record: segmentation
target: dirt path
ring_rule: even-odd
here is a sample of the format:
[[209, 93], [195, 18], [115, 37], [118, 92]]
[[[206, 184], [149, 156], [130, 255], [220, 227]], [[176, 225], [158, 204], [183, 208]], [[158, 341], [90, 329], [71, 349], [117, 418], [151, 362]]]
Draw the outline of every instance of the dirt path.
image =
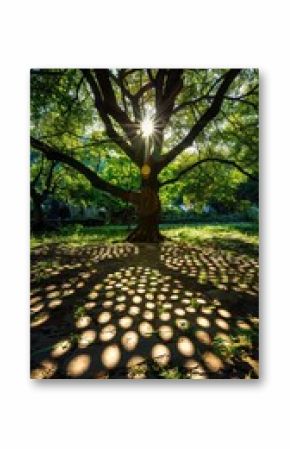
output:
[[209, 247], [196, 248], [189, 245], [168, 243], [161, 245], [147, 244], [137, 245], [126, 243], [122, 244], [73, 247], [62, 245], [47, 245], [32, 251], [31, 310], [31, 377], [36, 378], [152, 378], [233, 378], [258, 377], [258, 334], [258, 264], [256, 259], [245, 255], [231, 254]]

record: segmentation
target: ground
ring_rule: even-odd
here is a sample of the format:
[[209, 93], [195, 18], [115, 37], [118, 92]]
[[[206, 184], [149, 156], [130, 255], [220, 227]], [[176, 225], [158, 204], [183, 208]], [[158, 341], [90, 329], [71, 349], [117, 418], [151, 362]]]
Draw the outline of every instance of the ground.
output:
[[186, 378], [193, 379], [216, 378], [258, 378], [258, 241], [256, 225], [246, 224], [178, 226], [165, 227], [162, 231], [170, 240], [160, 244], [135, 244], [122, 242], [127, 232], [125, 227], [84, 228], [78, 227], [65, 229], [58, 235], [48, 235], [32, 239], [31, 262], [31, 378]]

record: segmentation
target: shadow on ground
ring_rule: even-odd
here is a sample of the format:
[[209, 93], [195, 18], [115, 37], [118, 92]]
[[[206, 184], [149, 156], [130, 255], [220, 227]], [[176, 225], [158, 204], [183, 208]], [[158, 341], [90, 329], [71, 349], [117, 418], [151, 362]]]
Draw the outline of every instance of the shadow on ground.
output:
[[193, 379], [216, 378], [258, 378], [258, 263], [256, 257], [240, 253], [234, 254], [214, 246], [194, 247], [188, 244], [170, 243], [159, 245], [124, 243], [120, 244], [74, 247], [63, 245], [42, 245], [31, 252], [31, 378], [186, 378]]

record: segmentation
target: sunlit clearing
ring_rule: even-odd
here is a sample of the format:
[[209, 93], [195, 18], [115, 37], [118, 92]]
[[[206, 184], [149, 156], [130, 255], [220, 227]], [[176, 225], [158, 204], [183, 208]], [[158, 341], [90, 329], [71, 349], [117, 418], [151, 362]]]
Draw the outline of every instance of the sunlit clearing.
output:
[[154, 131], [154, 125], [153, 121], [149, 117], [145, 117], [142, 121], [140, 126], [143, 137], [148, 137], [152, 135]]

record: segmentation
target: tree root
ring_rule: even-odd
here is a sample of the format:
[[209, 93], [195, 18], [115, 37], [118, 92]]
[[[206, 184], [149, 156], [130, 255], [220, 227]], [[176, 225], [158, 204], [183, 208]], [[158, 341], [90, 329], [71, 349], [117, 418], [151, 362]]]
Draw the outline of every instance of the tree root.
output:
[[157, 243], [161, 242], [165, 240], [165, 238], [159, 231], [158, 227], [139, 225], [138, 227], [131, 232], [128, 236], [126, 240], [129, 242], [140, 243]]

